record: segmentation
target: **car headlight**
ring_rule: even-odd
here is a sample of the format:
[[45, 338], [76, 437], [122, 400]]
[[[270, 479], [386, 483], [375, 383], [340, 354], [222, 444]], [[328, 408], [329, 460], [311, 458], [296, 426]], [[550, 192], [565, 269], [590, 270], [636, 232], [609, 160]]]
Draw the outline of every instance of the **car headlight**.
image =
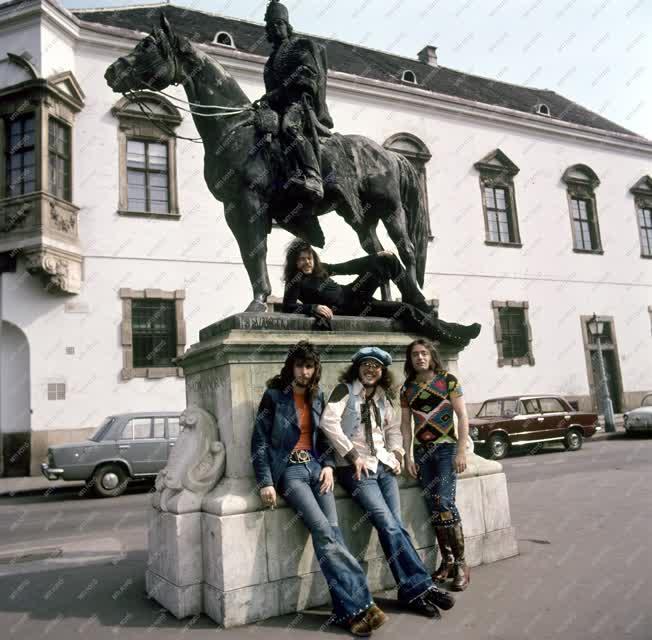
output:
[[469, 433], [470, 437], [474, 440], [477, 440], [479, 437], [479, 431], [478, 427], [474, 426], [470, 428]]

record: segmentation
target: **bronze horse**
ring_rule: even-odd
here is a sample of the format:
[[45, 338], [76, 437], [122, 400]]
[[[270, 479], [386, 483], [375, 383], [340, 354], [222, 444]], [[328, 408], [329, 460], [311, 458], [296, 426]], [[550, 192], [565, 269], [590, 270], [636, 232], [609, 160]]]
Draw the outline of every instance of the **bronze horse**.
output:
[[[246, 311], [266, 311], [266, 300], [271, 291], [266, 262], [268, 233], [274, 220], [283, 228], [319, 247], [324, 246], [324, 237], [316, 216], [335, 210], [355, 231], [364, 250], [371, 254], [383, 249], [376, 232], [377, 223], [382, 220], [414, 284], [423, 285], [427, 247], [427, 212], [422, 202], [418, 175], [407, 159], [362, 136], [336, 134], [321, 140], [321, 160], [325, 197], [316, 205], [291, 207], [279, 194], [279, 181], [274, 159], [282, 156], [277, 139], [268, 142], [255, 127], [253, 106], [233, 77], [216, 61], [194, 48], [186, 38], [174, 32], [164, 15], [161, 15], [161, 25], [138, 43], [130, 53], [117, 59], [106, 71], [105, 78], [113, 91], [122, 93], [141, 90], [161, 91], [170, 85], [182, 84], [194, 112], [193, 119], [204, 145], [204, 175], [207, 186], [215, 198], [223, 203], [227, 222], [236, 239], [253, 291], [253, 299]], [[219, 108], [245, 108], [242, 113], [220, 112]]]

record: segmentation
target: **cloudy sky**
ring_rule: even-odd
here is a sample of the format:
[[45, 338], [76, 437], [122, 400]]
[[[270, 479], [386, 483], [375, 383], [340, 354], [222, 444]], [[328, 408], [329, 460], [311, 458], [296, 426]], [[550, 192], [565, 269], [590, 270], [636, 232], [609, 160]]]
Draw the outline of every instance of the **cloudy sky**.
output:
[[[338, 39], [412, 57], [426, 44], [437, 45], [439, 64], [458, 70], [512, 83], [553, 90], [637, 133], [652, 139], [652, 0], [286, 0], [293, 25], [300, 31]], [[234, 17], [262, 22], [266, 0], [180, 0], [174, 4]], [[63, 0], [68, 8], [140, 5], [147, 3], [109, 0]]]

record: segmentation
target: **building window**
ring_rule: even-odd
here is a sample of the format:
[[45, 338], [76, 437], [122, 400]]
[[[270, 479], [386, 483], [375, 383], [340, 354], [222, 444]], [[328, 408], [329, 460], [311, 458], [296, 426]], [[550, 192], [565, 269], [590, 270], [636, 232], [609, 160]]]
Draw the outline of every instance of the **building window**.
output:
[[578, 252], [603, 254], [600, 236], [595, 191], [600, 182], [596, 174], [588, 166], [578, 164], [570, 167], [563, 173], [562, 180], [567, 186], [567, 192], [571, 222], [573, 242], [573, 250]]
[[484, 204], [487, 216], [488, 234], [488, 241], [496, 243], [514, 243], [514, 232], [509, 209], [509, 191], [502, 187], [484, 186]]
[[[383, 147], [400, 154], [407, 158], [418, 173], [421, 195], [425, 207], [429, 212], [426, 166], [432, 156], [424, 142], [412, 134], [406, 132], [402, 132], [393, 135], [384, 142]], [[427, 232], [429, 241], [434, 239], [431, 228], [430, 216], [428, 214], [428, 223]]]
[[534, 365], [534, 357], [532, 351], [532, 334], [528, 314], [529, 302], [505, 301], [492, 301], [492, 307], [494, 311], [495, 331], [495, 336], [498, 352], [498, 366], [508, 366]]
[[36, 191], [36, 154], [35, 131], [35, 116], [33, 112], [14, 119], [6, 118], [4, 122], [6, 135], [5, 162], [6, 182], [5, 197], [12, 197]]
[[128, 210], [158, 213], [169, 213], [168, 153], [168, 145], [157, 142], [127, 139], [127, 164]]
[[535, 105], [534, 110], [538, 115], [551, 116], [551, 112], [549, 107], [547, 104], [543, 103], [539, 103]]
[[516, 207], [514, 176], [518, 174], [519, 168], [499, 149], [498, 148], [473, 165], [479, 171], [483, 210], [485, 225], [485, 244], [513, 247], [522, 247]]
[[234, 48], [235, 46], [233, 37], [228, 33], [223, 31], [219, 31], [214, 38], [213, 43]]
[[132, 322], [133, 362], [134, 368], [144, 367], [170, 367], [174, 365], [172, 361], [176, 356], [176, 342], [175, 305], [173, 300], [142, 299], [144, 300], [132, 300]]
[[590, 251], [594, 249], [597, 245], [595, 233], [594, 217], [592, 211], [592, 204], [590, 200], [575, 198], [571, 198], [570, 203], [573, 222], [573, 230], [575, 247], [582, 250]]
[[410, 70], [404, 70], [402, 74], [402, 81], [407, 82], [411, 84], [417, 84], [417, 80], [416, 76], [414, 72]]
[[652, 178], [649, 176], [643, 176], [630, 190], [634, 197], [641, 249], [641, 257], [646, 258], [652, 258]]
[[138, 290], [120, 289], [123, 317], [121, 328], [123, 355], [122, 378], [126, 380], [135, 377], [157, 378], [183, 375], [182, 369], [176, 366], [174, 359], [182, 355], [185, 349], [186, 333], [183, 311], [184, 290], [166, 291], [155, 289]]
[[176, 139], [173, 134], [174, 130], [181, 122], [181, 117], [176, 107], [164, 97], [146, 92], [136, 92], [135, 97], [143, 106], [142, 112], [137, 102], [124, 98], [113, 107], [112, 112], [119, 120], [119, 160], [120, 182], [118, 212], [123, 215], [155, 216], [162, 218], [174, 219], [179, 217], [176, 172]]
[[49, 118], [48, 125], [48, 184], [50, 193], [64, 200], [71, 201], [71, 130], [69, 126], [54, 118]]
[[528, 347], [527, 330], [524, 315], [524, 310], [519, 308], [503, 308], [499, 310], [501, 325], [501, 331], [503, 346], [503, 356], [506, 358], [520, 358], [527, 355]]
[[79, 242], [78, 223], [78, 209], [71, 200], [72, 164], [71, 138], [76, 115], [84, 106], [84, 95], [72, 72], [66, 71], [42, 78], [27, 57], [7, 53], [6, 58], [0, 59], [0, 83], [2, 87], [0, 103], [0, 198], [4, 199], [0, 212], [0, 232], [6, 252], [19, 252], [24, 260], [26, 272], [38, 278], [49, 293], [77, 294], [81, 291], [83, 257]]
[[639, 224], [639, 228], [641, 244], [641, 255], [645, 257], [652, 257], [652, 209], [650, 208], [642, 207], [638, 209]]

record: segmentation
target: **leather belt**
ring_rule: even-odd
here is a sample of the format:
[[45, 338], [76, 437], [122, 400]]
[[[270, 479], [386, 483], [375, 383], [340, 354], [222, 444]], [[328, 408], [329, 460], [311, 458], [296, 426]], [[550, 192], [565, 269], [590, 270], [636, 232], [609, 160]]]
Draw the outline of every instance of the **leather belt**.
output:
[[310, 452], [306, 450], [295, 450], [290, 454], [289, 459], [289, 464], [297, 464], [309, 462], [313, 458]]

